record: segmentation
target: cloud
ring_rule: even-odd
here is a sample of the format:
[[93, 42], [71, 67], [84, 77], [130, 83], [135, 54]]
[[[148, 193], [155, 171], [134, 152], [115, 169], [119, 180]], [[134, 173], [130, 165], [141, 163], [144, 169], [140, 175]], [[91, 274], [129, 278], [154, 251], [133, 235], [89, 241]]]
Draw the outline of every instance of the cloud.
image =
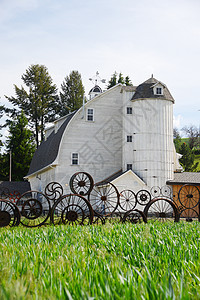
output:
[[174, 128], [176, 128], [180, 129], [181, 127], [181, 123], [182, 119], [183, 119], [181, 115], [176, 115], [178, 116], [173, 116], [173, 124]]

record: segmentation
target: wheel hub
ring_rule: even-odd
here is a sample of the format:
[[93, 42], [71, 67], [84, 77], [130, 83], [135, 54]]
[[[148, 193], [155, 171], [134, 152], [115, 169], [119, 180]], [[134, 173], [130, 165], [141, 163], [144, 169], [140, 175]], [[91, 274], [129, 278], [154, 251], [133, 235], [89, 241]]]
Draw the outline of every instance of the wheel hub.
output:
[[160, 212], [159, 215], [160, 218], [166, 218], [166, 213], [164, 212]]
[[79, 187], [84, 187], [85, 185], [85, 181], [79, 181], [78, 184]]
[[101, 199], [102, 201], [106, 201], [107, 199], [107, 197], [106, 196], [102, 196]]
[[8, 226], [11, 220], [11, 216], [8, 212], [4, 211], [0, 211], [0, 227], [3, 227]]
[[78, 218], [78, 213], [75, 211], [69, 211], [68, 213], [67, 211], [66, 218], [67, 220], [72, 222], [77, 220]]

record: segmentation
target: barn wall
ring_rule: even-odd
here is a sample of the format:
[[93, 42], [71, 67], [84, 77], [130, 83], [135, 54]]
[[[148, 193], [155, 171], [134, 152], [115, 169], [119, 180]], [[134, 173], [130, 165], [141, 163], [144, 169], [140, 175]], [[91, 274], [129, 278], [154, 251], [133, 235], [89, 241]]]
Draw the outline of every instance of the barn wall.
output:
[[[122, 101], [121, 86], [118, 86], [104, 94], [93, 99], [86, 104], [84, 109], [85, 113], [83, 113], [83, 109], [80, 109], [72, 119], [63, 135], [59, 150], [58, 161], [57, 159], [58, 165], [55, 176], [57, 181], [67, 185], [72, 174], [79, 171], [84, 171], [90, 173], [96, 182], [100, 181], [121, 169], [122, 161], [122, 113], [121, 115]], [[94, 108], [94, 122], [88, 121], [86, 119], [87, 108]], [[71, 165], [71, 157], [72, 153], [79, 153], [79, 165]]]

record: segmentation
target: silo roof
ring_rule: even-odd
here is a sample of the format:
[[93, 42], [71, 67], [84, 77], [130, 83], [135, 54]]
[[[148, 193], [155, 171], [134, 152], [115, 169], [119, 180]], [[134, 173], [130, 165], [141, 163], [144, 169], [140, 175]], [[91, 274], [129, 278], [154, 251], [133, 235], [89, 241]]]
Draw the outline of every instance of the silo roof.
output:
[[[174, 102], [174, 99], [168, 89], [166, 85], [156, 79], [152, 77], [150, 78], [138, 86], [137, 85], [136, 91], [131, 100], [143, 99], [152, 98], [157, 98], [165, 100], [169, 100], [173, 102]], [[153, 93], [153, 87], [158, 84], [159, 84], [163, 86], [163, 94], [158, 95]]]

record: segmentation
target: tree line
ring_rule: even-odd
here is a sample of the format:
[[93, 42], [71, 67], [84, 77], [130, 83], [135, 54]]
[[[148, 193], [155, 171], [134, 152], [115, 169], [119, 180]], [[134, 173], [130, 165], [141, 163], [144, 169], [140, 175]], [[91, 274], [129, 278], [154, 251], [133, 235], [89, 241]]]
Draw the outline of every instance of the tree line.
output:
[[[0, 107], [0, 119], [4, 114], [8, 117], [4, 124], [0, 126], [0, 129], [7, 126], [9, 134], [5, 143], [0, 140], [0, 150], [4, 145], [4, 152], [0, 154], [0, 181], [8, 180], [10, 169], [10, 153], [12, 158], [12, 180], [22, 180], [28, 171], [32, 157], [36, 149], [44, 139], [45, 131], [45, 125], [80, 108], [82, 106], [85, 89], [82, 82], [81, 74], [77, 71], [73, 70], [70, 74], [65, 77], [61, 85], [60, 92], [50, 76], [46, 66], [37, 64], [32, 64], [21, 77], [23, 84], [21, 87], [14, 85], [15, 96], [4, 96], [13, 107], [2, 105]], [[119, 83], [131, 86], [131, 82], [128, 76], [124, 78], [121, 72], [118, 77], [115, 71], [108, 83], [107, 89]]]

